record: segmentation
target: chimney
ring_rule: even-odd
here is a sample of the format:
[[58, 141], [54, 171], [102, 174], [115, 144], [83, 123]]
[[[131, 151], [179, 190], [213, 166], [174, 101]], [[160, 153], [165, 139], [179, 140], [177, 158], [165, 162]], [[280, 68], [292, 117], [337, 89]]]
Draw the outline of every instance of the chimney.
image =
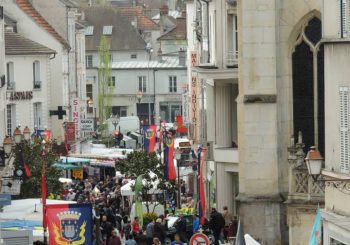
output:
[[181, 48], [179, 51], [179, 66], [186, 66], [186, 51]]

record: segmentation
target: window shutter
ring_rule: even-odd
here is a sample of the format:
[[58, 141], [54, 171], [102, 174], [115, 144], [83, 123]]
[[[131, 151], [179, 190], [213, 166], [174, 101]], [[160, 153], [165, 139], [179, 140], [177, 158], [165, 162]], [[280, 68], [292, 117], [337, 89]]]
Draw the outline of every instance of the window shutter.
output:
[[339, 89], [340, 105], [340, 171], [342, 172], [346, 172], [346, 174], [349, 170], [349, 132], [348, 134], [349, 128], [349, 102], [348, 87], [340, 87]]
[[348, 6], [347, 1], [349, 0], [340, 0], [340, 17], [341, 27], [340, 25], [341, 31], [341, 38], [343, 38], [347, 37], [348, 29]]

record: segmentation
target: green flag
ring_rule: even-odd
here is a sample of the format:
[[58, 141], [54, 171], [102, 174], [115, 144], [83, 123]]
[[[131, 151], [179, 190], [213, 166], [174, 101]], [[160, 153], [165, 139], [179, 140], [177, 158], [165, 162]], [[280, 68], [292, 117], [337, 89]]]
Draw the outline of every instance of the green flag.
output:
[[143, 215], [142, 198], [142, 175], [141, 175], [137, 177], [135, 184], [135, 195], [136, 199], [135, 204], [135, 217], [136, 215], [139, 219], [141, 229], [142, 229], [143, 223]]

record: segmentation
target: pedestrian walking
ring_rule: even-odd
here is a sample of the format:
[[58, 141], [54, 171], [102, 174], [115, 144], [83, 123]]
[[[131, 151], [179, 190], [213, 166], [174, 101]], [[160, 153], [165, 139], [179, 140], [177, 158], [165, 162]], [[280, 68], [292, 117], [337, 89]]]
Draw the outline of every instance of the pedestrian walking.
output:
[[187, 233], [186, 226], [186, 221], [183, 214], [180, 214], [180, 216], [176, 223], [176, 226], [175, 224], [177, 235], [178, 233], [180, 237], [182, 242], [188, 243]]
[[160, 238], [154, 237], [153, 240], [153, 245], [162, 245], [162, 244], [159, 239]]
[[198, 214], [194, 214], [193, 217], [193, 232], [194, 234], [198, 232], [200, 227], [200, 222]]
[[153, 219], [152, 221], [147, 224], [146, 229], [147, 245], [152, 245], [154, 232], [154, 227], [155, 223]]
[[[165, 243], [164, 242], [166, 236], [166, 232], [165, 227], [162, 223], [162, 220], [159, 218], [158, 218], [155, 223], [154, 226], [153, 238], [156, 238], [160, 240], [161, 243]], [[154, 243], [154, 239], [153, 240]]]
[[131, 225], [132, 227], [132, 234], [134, 235], [135, 239], [136, 237], [140, 232], [141, 231], [139, 222], [139, 218], [137, 217], [135, 217], [134, 220]]
[[230, 212], [229, 211], [227, 206], [224, 206], [223, 209], [223, 216], [225, 221], [224, 234], [224, 239], [227, 240], [228, 232], [229, 227], [232, 222], [233, 218], [233, 214]]
[[121, 245], [121, 240], [119, 236], [117, 235], [117, 231], [114, 229], [111, 233], [111, 235], [109, 239], [108, 238], [108, 243], [106, 244], [111, 245]]
[[179, 234], [175, 234], [174, 239], [175, 240], [171, 242], [171, 245], [182, 245], [185, 244], [181, 241], [180, 236]]
[[125, 243], [125, 245], [137, 245], [137, 244], [132, 235], [130, 235], [126, 238], [128, 238]]
[[215, 245], [219, 245], [220, 236], [222, 231], [225, 226], [225, 220], [221, 213], [217, 212], [218, 211], [214, 208], [212, 208], [211, 213], [209, 224], [210, 229], [213, 231], [213, 234], [215, 238]]

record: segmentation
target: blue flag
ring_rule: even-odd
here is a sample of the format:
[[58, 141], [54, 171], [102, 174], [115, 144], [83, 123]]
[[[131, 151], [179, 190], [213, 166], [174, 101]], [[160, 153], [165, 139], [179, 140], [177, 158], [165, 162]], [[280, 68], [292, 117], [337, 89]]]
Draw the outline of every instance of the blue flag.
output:
[[322, 237], [321, 222], [321, 218], [320, 209], [318, 206], [317, 210], [316, 215], [314, 222], [314, 223], [311, 234], [309, 241], [309, 245], [321, 245], [322, 243]]

